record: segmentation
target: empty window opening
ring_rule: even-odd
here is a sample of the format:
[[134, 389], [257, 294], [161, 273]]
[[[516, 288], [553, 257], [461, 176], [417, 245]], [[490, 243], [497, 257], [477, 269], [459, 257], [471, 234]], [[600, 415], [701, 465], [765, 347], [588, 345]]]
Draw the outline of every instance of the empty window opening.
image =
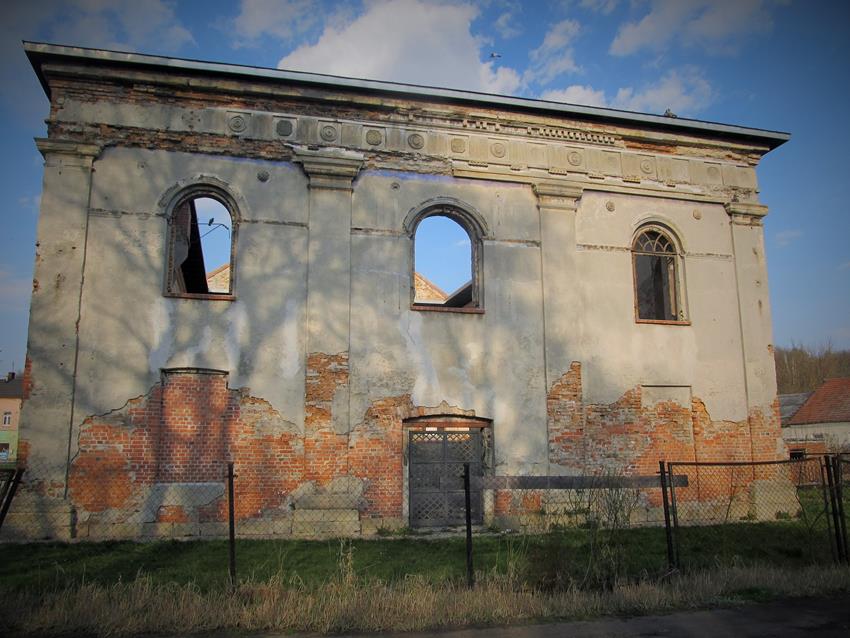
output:
[[464, 227], [456, 221], [445, 215], [432, 215], [422, 220], [417, 226], [414, 238], [414, 303], [418, 304], [460, 308], [465, 307], [475, 307], [477, 303], [474, 287], [474, 274], [473, 261], [474, 249], [470, 235]]
[[170, 280], [168, 292], [194, 294], [230, 294], [232, 290], [232, 217], [227, 207], [219, 201], [211, 197], [202, 196], [188, 198], [179, 203], [173, 212]]
[[671, 238], [661, 228], [651, 227], [639, 233], [632, 246], [637, 311], [638, 319], [644, 320], [667, 321], [685, 320], [678, 291], [677, 250]]
[[790, 460], [802, 460], [806, 458], [806, 449], [791, 449], [790, 452]]

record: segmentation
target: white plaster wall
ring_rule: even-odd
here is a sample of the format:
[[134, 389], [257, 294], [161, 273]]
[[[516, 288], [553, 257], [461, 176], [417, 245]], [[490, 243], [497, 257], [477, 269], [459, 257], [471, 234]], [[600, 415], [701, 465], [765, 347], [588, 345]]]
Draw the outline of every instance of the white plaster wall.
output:
[[850, 448], [850, 422], [837, 422], [835, 423], [823, 423], [787, 426], [782, 428], [783, 436], [784, 440], [788, 443], [811, 441], [816, 439], [825, 441], [828, 446], [833, 446], [845, 449]]
[[[453, 406], [474, 411], [477, 416], [493, 419], [495, 461], [499, 472], [545, 473], [547, 460], [546, 396], [543, 366], [542, 296], [539, 247], [534, 243], [539, 233], [535, 199], [529, 187], [385, 172], [362, 173], [355, 185], [352, 225], [381, 232], [355, 234], [352, 238], [351, 385], [352, 424], [360, 421], [371, 403], [383, 398], [410, 394], [414, 405], [436, 406], [444, 401]], [[454, 197], [474, 207], [484, 218], [494, 237], [483, 244], [484, 314], [437, 313], [410, 309], [411, 240], [402, 233], [404, 219], [410, 209], [438, 196]]]
[[[575, 352], [571, 359], [582, 361], [585, 401], [596, 403], [612, 403], [629, 389], [638, 385], [692, 386], [692, 395], [704, 400], [713, 419], [740, 420], [748, 417], [734, 264], [729, 219], [725, 209], [719, 205], [601, 192], [584, 192], [576, 215], [577, 275], [567, 283], [554, 277], [547, 279], [547, 295], [558, 295], [558, 285], [577, 287], [582, 325], [578, 338], [563, 350]], [[683, 300], [690, 325], [656, 325], [635, 322], [631, 243], [637, 228], [647, 222], [661, 222], [673, 230], [685, 253], [680, 262]]]
[[[367, 409], [376, 400], [410, 394], [415, 405], [436, 406], [444, 402], [493, 420], [495, 460], [499, 473], [544, 473], [548, 471], [546, 392], [574, 360], [582, 363], [585, 401], [610, 404], [636, 385], [684, 387], [706, 402], [713, 419], [742, 420], [748, 414], [730, 218], [720, 205], [585, 190], [576, 212], [547, 213], [551, 236], [541, 238], [537, 200], [530, 186], [388, 171], [365, 170], [354, 181], [351, 214], [350, 306], [336, 297], [326, 311], [337, 316], [350, 353], [350, 427], [362, 421]], [[309, 206], [307, 179], [298, 165], [130, 149], [109, 149], [95, 162], [81, 320], [76, 420], [115, 409], [158, 382], [161, 367], [199, 367], [229, 370], [231, 387], [249, 386], [252, 394], [268, 400], [287, 419], [303, 429]], [[234, 302], [163, 297], [167, 227], [159, 201], [176, 182], [206, 175], [230, 184], [241, 206]], [[483, 242], [481, 281], [485, 314], [438, 313], [410, 310], [411, 241], [404, 233], [403, 222], [410, 210], [435, 197], [453, 197], [473, 207], [485, 219], [491, 237]], [[636, 228], [647, 221], [663, 222], [675, 230], [685, 252], [682, 277], [690, 326], [636, 324], [630, 244]], [[550, 268], [542, 275], [543, 251], [570, 251], [570, 237], [576, 242], [572, 273]], [[544, 303], [566, 308], [564, 315], [549, 313], [544, 333]], [[256, 179], [260, 169], [271, 174], [267, 183]]]
[[[130, 398], [141, 395], [160, 379], [160, 368], [201, 367], [228, 370], [230, 387], [249, 387], [252, 394], [268, 400], [288, 420], [303, 428], [307, 230], [306, 179], [299, 167], [289, 164], [215, 158], [159, 151], [117, 149], [106, 151], [95, 164], [85, 283], [83, 289], [76, 415], [80, 418], [120, 407]], [[163, 296], [166, 266], [167, 225], [158, 201], [176, 182], [200, 175], [209, 176], [230, 184], [240, 204], [234, 301], [171, 298]], [[259, 170], [269, 171], [270, 179], [264, 183], [256, 178]]]

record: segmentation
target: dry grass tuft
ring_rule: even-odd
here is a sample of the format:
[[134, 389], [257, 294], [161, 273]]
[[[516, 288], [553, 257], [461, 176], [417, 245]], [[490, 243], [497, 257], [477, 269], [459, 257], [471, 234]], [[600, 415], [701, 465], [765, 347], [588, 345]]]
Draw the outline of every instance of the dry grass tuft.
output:
[[730, 567], [672, 577], [662, 582], [645, 581], [619, 584], [608, 590], [589, 591], [572, 588], [561, 591], [537, 591], [527, 588], [513, 575], [481, 574], [475, 590], [452, 582], [437, 586], [420, 577], [410, 577], [392, 584], [360, 579], [343, 564], [338, 575], [320, 588], [274, 578], [264, 582], [244, 582], [232, 591], [203, 592], [193, 585], [159, 585], [144, 577], [107, 586], [88, 584], [42, 593], [19, 592], [6, 595], [6, 608], [17, 613], [5, 615], [0, 625], [1, 634], [85, 633], [106, 636], [126, 636], [144, 633], [181, 634], [235, 628], [245, 631], [277, 631], [350, 632], [399, 631], [516, 623], [552, 618], [571, 619], [624, 614], [642, 614], [708, 606], [722, 602], [751, 599], [755, 591], [763, 597], [792, 597], [850, 591], [850, 569], [818, 566], [793, 570], [770, 567]]

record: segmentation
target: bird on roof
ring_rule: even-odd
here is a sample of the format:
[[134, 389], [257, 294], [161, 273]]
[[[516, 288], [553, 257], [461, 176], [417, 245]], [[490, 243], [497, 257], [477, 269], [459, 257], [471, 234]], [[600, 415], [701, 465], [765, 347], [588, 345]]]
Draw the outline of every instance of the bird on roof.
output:
[[672, 112], [670, 108], [667, 108], [663, 115], [666, 117], [675, 118], [679, 117], [674, 113]]

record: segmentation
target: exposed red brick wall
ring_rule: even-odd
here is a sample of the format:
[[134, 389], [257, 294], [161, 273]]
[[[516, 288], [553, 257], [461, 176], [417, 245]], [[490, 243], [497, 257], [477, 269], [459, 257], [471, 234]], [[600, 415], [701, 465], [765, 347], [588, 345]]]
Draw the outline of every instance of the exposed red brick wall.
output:
[[[148, 394], [131, 400], [121, 409], [106, 415], [87, 418], [80, 428], [79, 449], [72, 463], [69, 481], [69, 495], [81, 513], [94, 513], [109, 510], [126, 510], [128, 516], [145, 496], [145, 489], [155, 484], [184, 483], [223, 483], [228, 459], [237, 461], [236, 514], [240, 518], [262, 515], [267, 510], [284, 506], [288, 495], [303, 479], [303, 447], [294, 431], [267, 402], [228, 388], [226, 374], [187, 370], [168, 372]], [[222, 498], [189, 514], [182, 506], [169, 505], [156, 513], [158, 522], [183, 522], [194, 516], [201, 520], [224, 520], [226, 500]]]
[[18, 466], [26, 467], [29, 458], [31, 446], [29, 440], [25, 439], [19, 439], [18, 444], [17, 456], [16, 458]]
[[[777, 400], [769, 411], [752, 410], [745, 421], [712, 421], [703, 401], [695, 396], [687, 407], [667, 400], [648, 406], [642, 405], [641, 386], [628, 390], [612, 404], [592, 404], [583, 402], [580, 363], [574, 362], [568, 371], [552, 385], [547, 400], [550, 452], [550, 462], [582, 474], [612, 472], [628, 475], [656, 475], [661, 460], [681, 462], [716, 462], [787, 459], [782, 442]], [[677, 492], [681, 500], [696, 499], [708, 500], [728, 494], [730, 484], [739, 482], [742, 489], [754, 479], [773, 477], [777, 470], [773, 468], [751, 469], [746, 473], [740, 470], [716, 468], [711, 481], [701, 481], [698, 489], [687, 489]], [[649, 490], [646, 495], [650, 506], [660, 503], [660, 490]], [[696, 476], [697, 470], [683, 466], [677, 472]]]
[[22, 380], [22, 400], [26, 401], [30, 396], [33, 388], [32, 365], [32, 359], [27, 355], [25, 359], [25, 363]]
[[[474, 411], [460, 409], [446, 404], [434, 407], [415, 406], [409, 394], [374, 401], [368, 409], [363, 420], [352, 429], [349, 448], [349, 470], [351, 475], [364, 480], [365, 515], [375, 517], [401, 517], [403, 512], [404, 480], [403, 453], [407, 430], [425, 427], [423, 423], [408, 420], [429, 417], [427, 425], [442, 427], [451, 425], [466, 426], [469, 422], [463, 420], [475, 417]], [[450, 417], [442, 419], [432, 417]]]
[[366, 515], [396, 518], [402, 516], [403, 500], [403, 472], [404, 420], [418, 414], [409, 394], [375, 401], [367, 411], [363, 421], [353, 429], [350, 444], [349, 459], [351, 475], [365, 480], [364, 496], [367, 503]]
[[336, 433], [333, 427], [333, 399], [337, 392], [347, 389], [349, 375], [348, 352], [338, 354], [310, 353], [307, 358], [305, 397], [305, 408], [304, 463], [305, 479], [315, 481], [322, 486], [334, 478], [347, 475], [348, 433]]
[[[471, 417], [475, 414], [443, 404], [433, 409], [414, 405], [409, 394], [376, 400], [350, 432], [334, 432], [334, 394], [347, 390], [349, 375], [347, 352], [331, 355], [313, 352], [308, 358], [305, 392], [305, 426], [303, 436], [265, 401], [227, 386], [227, 374], [209, 371], [175, 370], [163, 374], [163, 382], [115, 412], [86, 419], [80, 430], [79, 449], [71, 468], [69, 487], [71, 498], [82, 514], [137, 509], [149, 488], [164, 484], [223, 483], [226, 460], [236, 461], [236, 514], [241, 518], [288, 514], [295, 490], [309, 481], [320, 490], [336, 478], [358, 478], [363, 488], [362, 516], [401, 518], [404, 504], [404, 438], [409, 419], [439, 415]], [[778, 417], [774, 410], [766, 415], [756, 410], [743, 422], [712, 421], [702, 401], [695, 397], [687, 407], [666, 400], [647, 407], [642, 404], [641, 387], [632, 388], [611, 404], [587, 404], [583, 402], [580, 363], [572, 363], [570, 370], [554, 383], [547, 397], [550, 461], [575, 473], [620, 473], [626, 475], [654, 475], [660, 460], [681, 461], [772, 459], [777, 457]], [[191, 510], [178, 504], [164, 504], [155, 515], [158, 522], [225, 521], [226, 499], [222, 498]], [[540, 512], [545, 499], [542, 492], [498, 490], [493, 501], [496, 514]], [[699, 489], [679, 492], [681, 500], [711, 498], [715, 490], [703, 484]], [[660, 489], [647, 492], [648, 505], [658, 505]], [[759, 477], [752, 471], [748, 477], [730, 474], [730, 480], [748, 482]], [[729, 485], [718, 482], [717, 495]]]
[[161, 394], [161, 425], [158, 431], [158, 440], [150, 442], [156, 451], [155, 462], [157, 482], [199, 482], [221, 480], [223, 470], [222, 463], [227, 457], [231, 442], [228, 435], [233, 423], [239, 419], [239, 400], [227, 389], [226, 374], [165, 373]]
[[187, 523], [191, 521], [190, 515], [186, 512], [185, 508], [179, 505], [163, 505], [158, 509], [156, 517], [157, 522], [164, 523]]
[[777, 400], [769, 411], [752, 410], [746, 421], [713, 421], [702, 400], [694, 396], [690, 405], [683, 406], [671, 401], [662, 401], [650, 406], [642, 406], [641, 387], [630, 389], [612, 404], [592, 404], [582, 402], [581, 365], [574, 361], [569, 371], [554, 383], [547, 397], [547, 405], [551, 462], [581, 472], [602, 468], [619, 471], [628, 475], [643, 475], [657, 472], [659, 461], [727, 461], [778, 460], [783, 458]]
[[583, 402], [580, 364], [573, 361], [569, 371], [554, 383], [547, 397], [548, 428], [551, 463], [565, 467], [578, 474], [592, 474], [609, 471], [632, 475], [656, 474], [659, 460], [694, 460], [691, 406], [680, 406], [673, 402], [660, 402], [650, 407], [642, 407], [641, 387], [629, 390], [612, 404], [587, 404]]

